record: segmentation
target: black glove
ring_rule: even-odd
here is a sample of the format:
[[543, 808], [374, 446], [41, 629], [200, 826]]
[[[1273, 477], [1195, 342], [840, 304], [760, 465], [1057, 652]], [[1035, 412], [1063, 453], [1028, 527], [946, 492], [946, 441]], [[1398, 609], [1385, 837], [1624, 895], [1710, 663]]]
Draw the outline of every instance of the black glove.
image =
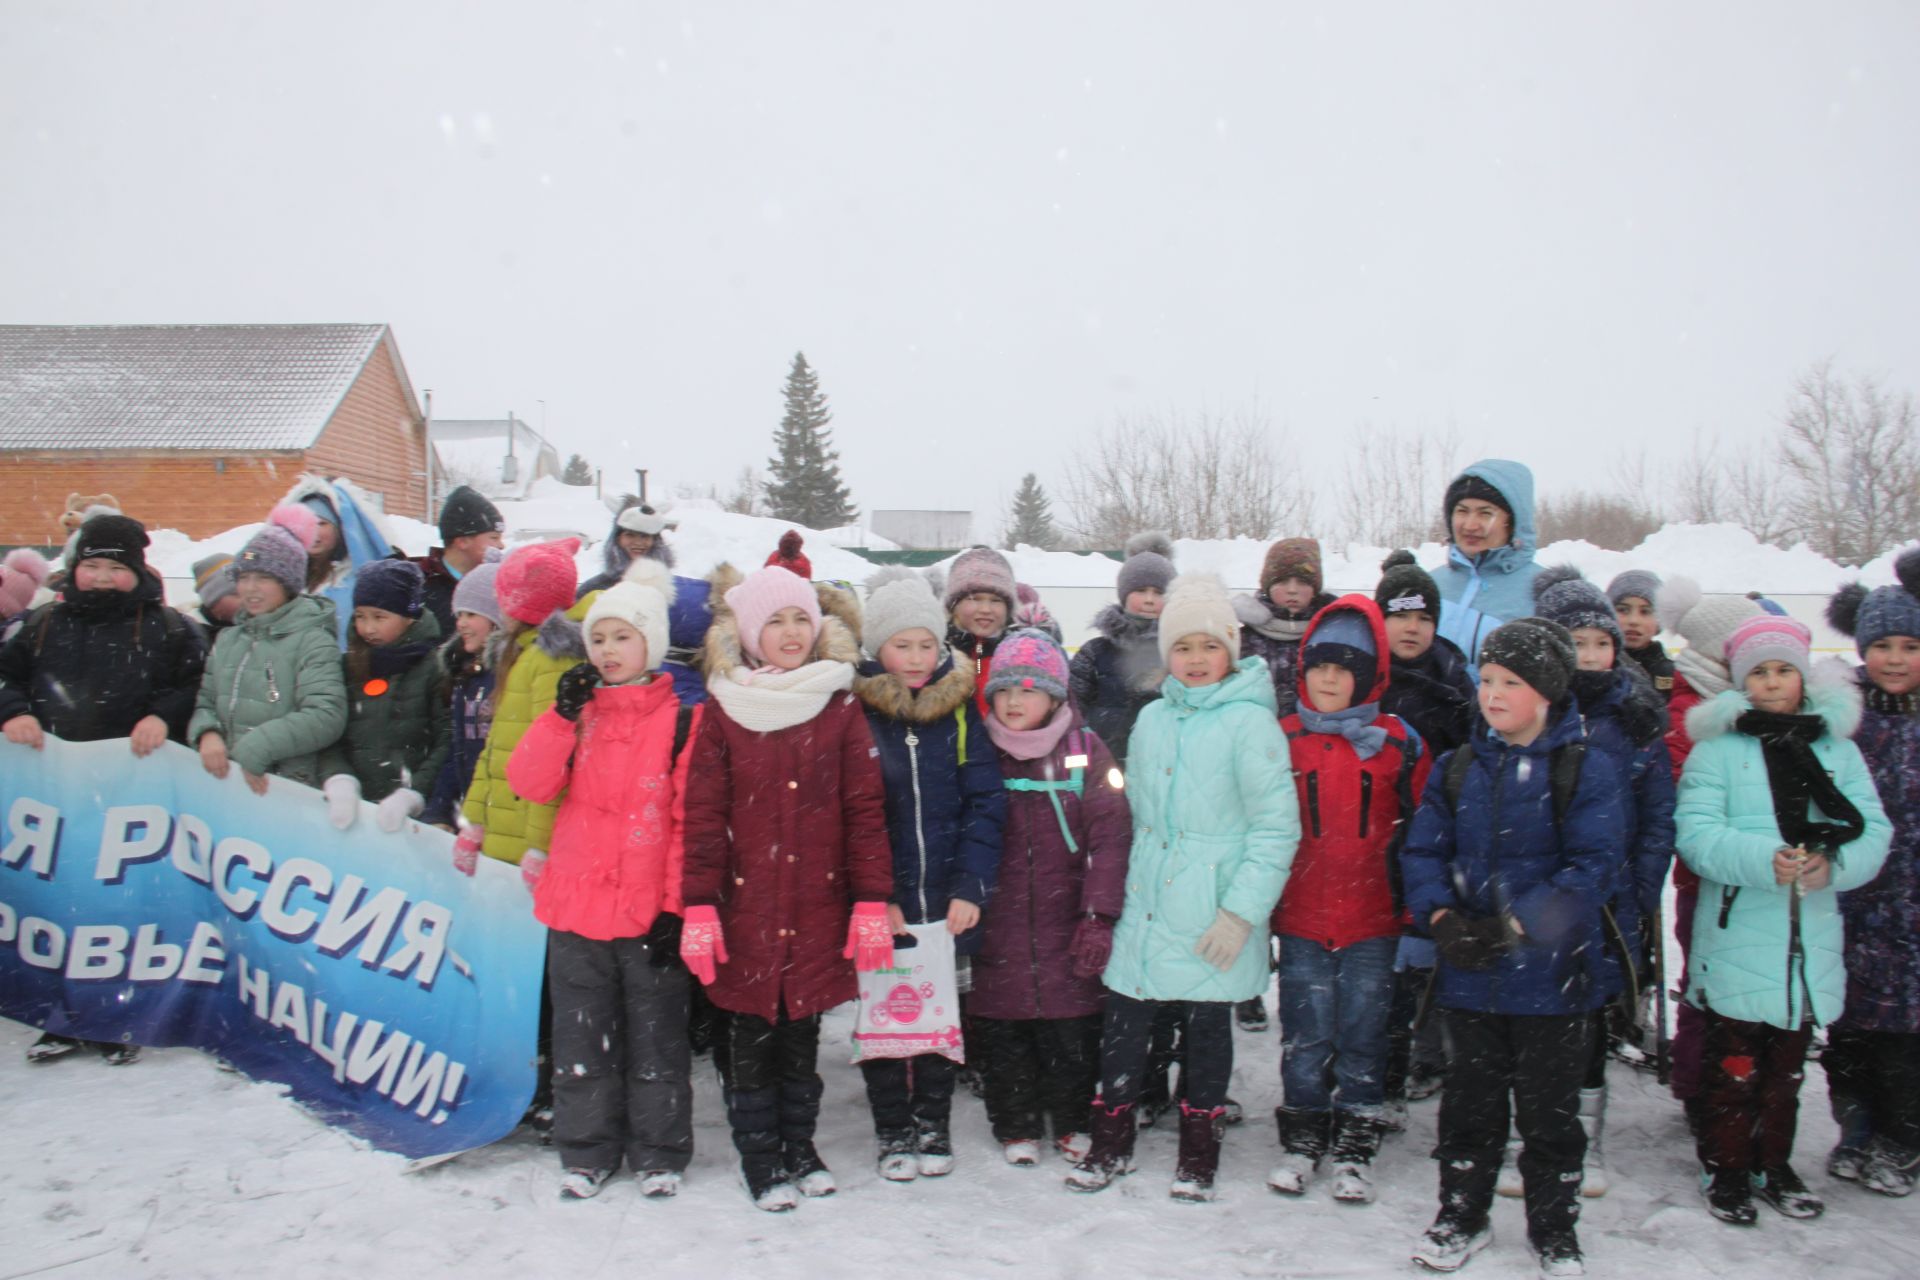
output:
[[682, 963], [680, 956], [680, 944], [684, 920], [681, 915], [663, 911], [658, 914], [645, 936], [650, 953], [650, 964], [656, 968], [668, 968]]
[[1490, 967], [1514, 945], [1514, 938], [1508, 922], [1503, 916], [1469, 917], [1456, 910], [1450, 910], [1431, 926], [1439, 958], [1454, 969], [1470, 972], [1482, 971]]
[[592, 699], [594, 690], [599, 681], [598, 672], [590, 662], [580, 662], [560, 676], [553, 708], [565, 719], [571, 722], [577, 721], [586, 704]]

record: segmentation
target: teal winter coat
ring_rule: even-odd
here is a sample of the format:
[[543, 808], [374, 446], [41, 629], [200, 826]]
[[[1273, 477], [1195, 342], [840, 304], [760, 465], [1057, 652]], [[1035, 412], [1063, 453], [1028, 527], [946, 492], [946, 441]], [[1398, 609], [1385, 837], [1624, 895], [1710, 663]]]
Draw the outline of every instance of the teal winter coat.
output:
[[1735, 720], [1752, 706], [1743, 691], [1731, 689], [1693, 707], [1685, 721], [1695, 744], [1683, 767], [1676, 810], [1677, 846], [1682, 858], [1701, 878], [1688, 973], [1689, 1002], [1732, 1019], [1794, 1029], [1810, 1018], [1821, 1025], [1838, 1018], [1844, 1007], [1847, 980], [1838, 892], [1859, 887], [1875, 878], [1890, 846], [1891, 828], [1862, 755], [1851, 739], [1861, 717], [1860, 695], [1853, 683], [1817, 678], [1810, 684], [1807, 711], [1824, 719], [1827, 731], [1812, 748], [1842, 793], [1857, 807], [1865, 821], [1865, 834], [1838, 850], [1829, 887], [1804, 893], [1795, 914], [1791, 887], [1775, 884], [1771, 861], [1785, 842], [1779, 829], [1760, 740], [1735, 730]]
[[[1247, 657], [1219, 684], [1191, 689], [1170, 676], [1162, 685], [1160, 698], [1143, 708], [1131, 738], [1126, 785], [1134, 825], [1124, 905], [1103, 982], [1114, 991], [1141, 1000], [1241, 1001], [1262, 993], [1270, 982], [1268, 921], [1281, 894], [1301, 834], [1288, 747], [1279, 724], [1271, 679], [1263, 660]], [[1252, 933], [1233, 966], [1221, 973], [1193, 950], [1221, 907], [1252, 924]]]
[[1448, 533], [1448, 562], [1431, 573], [1443, 599], [1437, 634], [1453, 642], [1464, 654], [1476, 681], [1480, 646], [1488, 634], [1502, 623], [1534, 614], [1532, 583], [1542, 569], [1534, 560], [1540, 542], [1535, 520], [1533, 476], [1524, 463], [1490, 458], [1466, 467], [1461, 474], [1478, 477], [1499, 491], [1511, 506], [1513, 527], [1509, 543], [1469, 559], [1451, 543], [1451, 511], [1443, 513]]
[[187, 737], [193, 747], [210, 730], [223, 734], [231, 762], [254, 775], [272, 774], [318, 788], [323, 780], [322, 757], [337, 741], [346, 727], [347, 713], [333, 601], [303, 594], [264, 616], [241, 615], [236, 623], [220, 632], [207, 663]]

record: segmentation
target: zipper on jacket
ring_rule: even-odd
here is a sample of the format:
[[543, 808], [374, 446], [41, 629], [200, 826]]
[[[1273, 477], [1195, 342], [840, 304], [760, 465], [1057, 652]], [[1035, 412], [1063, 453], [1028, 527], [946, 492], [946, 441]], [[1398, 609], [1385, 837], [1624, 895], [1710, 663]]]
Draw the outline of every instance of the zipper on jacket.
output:
[[1317, 784], [1318, 774], [1316, 769], [1307, 774], [1306, 785], [1311, 831], [1314, 837], [1320, 837], [1322, 833], [1322, 826]]
[[1368, 835], [1370, 816], [1371, 797], [1373, 778], [1371, 772], [1365, 771], [1363, 766], [1360, 789], [1359, 836], [1363, 838]]
[[228, 735], [232, 735], [231, 715], [238, 702], [240, 683], [253, 655], [257, 642], [250, 637], [248, 647], [237, 666], [230, 688], [228, 703], [229, 720]]
[[918, 889], [920, 904], [919, 920], [923, 923], [929, 919], [929, 910], [926, 896], [927, 854], [924, 836], [922, 798], [918, 774], [917, 751], [919, 740], [913, 728], [909, 725], [905, 739], [909, 754], [910, 775], [914, 804], [916, 840], [918, 844], [919, 874]]

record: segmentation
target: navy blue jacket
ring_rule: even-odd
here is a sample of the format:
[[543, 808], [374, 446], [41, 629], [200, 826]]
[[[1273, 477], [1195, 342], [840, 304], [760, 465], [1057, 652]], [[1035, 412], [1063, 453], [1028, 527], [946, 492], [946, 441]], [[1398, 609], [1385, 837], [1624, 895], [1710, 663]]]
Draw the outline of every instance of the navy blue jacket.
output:
[[441, 658], [448, 672], [451, 686], [451, 739], [448, 754], [434, 782], [420, 819], [426, 824], [456, 825], [454, 815], [459, 811], [486, 741], [492, 720], [492, 699], [496, 675], [492, 662], [495, 646], [490, 645], [486, 663], [477, 663], [463, 649], [457, 635], [442, 649]]
[[1550, 782], [1552, 749], [1584, 738], [1584, 723], [1569, 699], [1552, 711], [1547, 728], [1527, 747], [1512, 747], [1482, 723], [1464, 750], [1474, 753], [1455, 812], [1446, 793], [1447, 758], [1437, 760], [1400, 857], [1406, 900], [1415, 927], [1425, 934], [1433, 912], [1445, 907], [1477, 918], [1509, 913], [1525, 934], [1487, 970], [1460, 971], [1441, 958], [1437, 964], [1437, 998], [1442, 1007], [1507, 1015], [1577, 1014], [1594, 1010], [1608, 998], [1601, 911], [1620, 879], [1628, 826], [1614, 764], [1605, 752], [1588, 750], [1563, 822], [1555, 821]]
[[[893, 901], [911, 924], [945, 920], [951, 899], [960, 898], [985, 908], [997, 877], [1007, 801], [995, 749], [975, 705], [973, 666], [949, 656], [920, 690], [913, 690], [874, 661], [862, 663], [853, 689], [863, 705], [882, 768], [888, 833], [893, 857]], [[957, 951], [967, 955], [978, 949], [978, 926], [957, 938]], [[965, 727], [965, 761], [961, 759], [962, 723]]]
[[1099, 633], [1077, 651], [1070, 666], [1070, 691], [1073, 704], [1124, 769], [1133, 724], [1146, 705], [1158, 698], [1166, 672], [1159, 653], [1157, 619], [1127, 614], [1117, 605], [1108, 605], [1097, 614], [1092, 624]]
[[[1642, 930], [1658, 906], [1675, 850], [1675, 786], [1665, 735], [1667, 724], [1665, 695], [1655, 690], [1638, 665], [1624, 660], [1613, 669], [1614, 679], [1599, 697], [1578, 704], [1587, 725], [1589, 750], [1605, 754], [1614, 764], [1626, 811], [1626, 855], [1612, 900], [1614, 917], [1638, 964]], [[1640, 975], [1643, 987], [1650, 978]]]
[[1436, 635], [1429, 651], [1412, 661], [1391, 657], [1389, 686], [1379, 705], [1383, 714], [1397, 715], [1412, 726], [1435, 757], [1467, 743], [1477, 722], [1476, 691], [1465, 657], [1451, 641]]

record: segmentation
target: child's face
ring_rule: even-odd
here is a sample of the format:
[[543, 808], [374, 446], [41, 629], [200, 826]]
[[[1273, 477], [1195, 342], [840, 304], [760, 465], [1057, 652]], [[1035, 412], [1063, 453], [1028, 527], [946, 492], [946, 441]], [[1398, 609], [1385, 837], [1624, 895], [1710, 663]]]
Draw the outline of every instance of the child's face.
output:
[[996, 690], [991, 699], [991, 705], [994, 716], [1009, 729], [1028, 730], [1039, 728], [1049, 722], [1059, 704], [1047, 694], [1035, 689], [1015, 687]]
[[400, 638], [414, 621], [404, 615], [369, 606], [356, 606], [353, 612], [353, 625], [361, 640], [371, 647], [381, 647], [392, 644]]
[[1623, 598], [1616, 607], [1616, 616], [1622, 631], [1627, 648], [1635, 650], [1642, 649], [1652, 643], [1659, 629], [1658, 620], [1650, 603], [1641, 597], [1629, 596]]
[[258, 616], [270, 613], [286, 604], [290, 598], [284, 586], [276, 579], [269, 575], [255, 572], [242, 572], [237, 575], [235, 594], [248, 614]]
[[464, 651], [471, 654], [480, 652], [494, 630], [494, 625], [490, 619], [477, 613], [462, 611], [455, 617], [455, 631], [461, 640]]
[[1496, 504], [1480, 499], [1464, 499], [1454, 505], [1450, 520], [1453, 543], [1462, 553], [1471, 556], [1506, 545], [1511, 538], [1511, 518]]
[[1141, 617], [1154, 618], [1160, 615], [1164, 602], [1164, 593], [1160, 588], [1149, 586], [1130, 592], [1123, 604], [1123, 609], [1126, 613]]
[[1615, 659], [1615, 648], [1612, 636], [1602, 629], [1591, 627], [1574, 628], [1571, 634], [1575, 643], [1578, 670], [1587, 671], [1605, 671], [1613, 668]]
[[1321, 663], [1309, 669], [1305, 674], [1305, 684], [1309, 698], [1316, 710], [1322, 713], [1331, 713], [1347, 709], [1351, 706], [1356, 682], [1353, 673], [1338, 663]]
[[960, 630], [984, 639], [996, 637], [1005, 631], [1009, 613], [1006, 602], [999, 596], [989, 592], [977, 592], [956, 602], [952, 615], [954, 624]]
[[589, 657], [605, 685], [617, 685], [643, 678], [649, 674], [648, 652], [645, 637], [628, 622], [615, 618], [602, 618], [595, 622], [588, 636]]
[[1920, 685], [1920, 638], [1895, 635], [1872, 642], [1864, 656], [1864, 663], [1870, 679], [1885, 693], [1896, 696], [1910, 692]]
[[814, 625], [809, 615], [797, 606], [789, 606], [780, 610], [764, 624], [759, 639], [759, 649], [765, 663], [781, 670], [795, 670], [808, 662], [814, 643]]
[[1269, 589], [1268, 595], [1271, 603], [1276, 607], [1289, 612], [1299, 612], [1310, 604], [1315, 593], [1312, 582], [1296, 577], [1288, 577], [1276, 581]]
[[1226, 645], [1210, 634], [1194, 633], [1177, 639], [1169, 651], [1169, 672], [1185, 686], [1195, 688], [1219, 683], [1225, 678], [1232, 665], [1232, 657]]
[[138, 583], [138, 576], [133, 569], [117, 561], [102, 557], [93, 557], [79, 561], [75, 567], [73, 576], [76, 589], [80, 591], [101, 590], [131, 592]]
[[1797, 668], [1782, 660], [1767, 660], [1754, 667], [1745, 678], [1744, 688], [1755, 709], [1766, 712], [1793, 713], [1799, 711], [1803, 696], [1803, 680]]
[[337, 526], [324, 519], [319, 519], [317, 523], [315, 541], [309, 555], [310, 559], [320, 559], [331, 555], [340, 545], [340, 532]]
[[1480, 669], [1479, 704], [1483, 716], [1491, 728], [1511, 742], [1520, 743], [1530, 742], [1544, 726], [1550, 705], [1540, 693], [1510, 669], [1494, 664], [1483, 664]]
[[630, 557], [644, 556], [652, 550], [657, 540], [656, 535], [629, 530], [622, 530], [617, 537], [618, 545]]
[[1436, 631], [1436, 619], [1423, 609], [1389, 614], [1384, 621], [1386, 635], [1392, 656], [1405, 660], [1416, 659], [1428, 651], [1433, 643]]
[[466, 561], [475, 564], [483, 563], [487, 549], [499, 549], [504, 547], [504, 535], [495, 529], [481, 533], [461, 536], [448, 543], [446, 548]]
[[940, 654], [940, 642], [928, 629], [917, 627], [896, 633], [884, 642], [877, 656], [883, 668], [903, 681], [909, 688], [918, 689], [925, 685], [938, 665]]

